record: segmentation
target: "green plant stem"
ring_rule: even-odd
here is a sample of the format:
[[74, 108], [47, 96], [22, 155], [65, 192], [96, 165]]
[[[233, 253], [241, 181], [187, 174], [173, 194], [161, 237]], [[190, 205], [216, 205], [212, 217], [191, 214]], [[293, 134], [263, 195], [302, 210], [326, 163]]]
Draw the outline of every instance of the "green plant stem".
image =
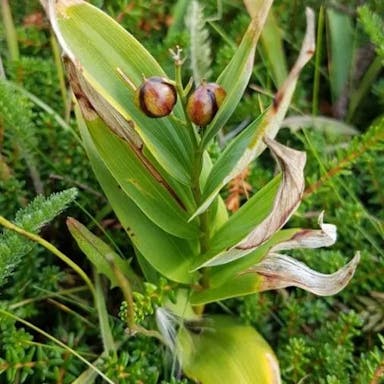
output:
[[[203, 165], [203, 161], [204, 149], [201, 141], [199, 146], [195, 153], [195, 160], [192, 172], [192, 189], [197, 208], [199, 206], [200, 206], [202, 198], [201, 194], [200, 183], [200, 177]], [[199, 217], [200, 234], [199, 238], [200, 248], [200, 255], [205, 254], [208, 249], [209, 237], [209, 223], [208, 210], [205, 210]], [[200, 284], [202, 288], [209, 288], [209, 280], [208, 269], [204, 268], [201, 272]], [[203, 312], [204, 306], [200, 306], [195, 310], [200, 314]]]
[[56, 256], [70, 267], [82, 278], [89, 288], [94, 298], [95, 296], [95, 289], [91, 281], [86, 274], [80, 267], [64, 254], [53, 245], [39, 236], [33, 233], [27, 231], [17, 226], [2, 216], [0, 216], [0, 225], [21, 235], [39, 244]]
[[129, 329], [132, 330], [136, 327], [134, 316], [134, 310], [133, 306], [134, 304], [133, 297], [133, 293], [131, 285], [129, 281], [120, 270], [114, 262], [112, 258], [107, 258], [107, 259], [111, 266], [112, 270], [116, 277], [117, 282], [123, 294], [125, 300], [127, 304], [127, 324]]
[[94, 277], [96, 292], [95, 298], [95, 302], [98, 314], [99, 320], [100, 329], [104, 348], [104, 350], [108, 356], [111, 352], [116, 355], [116, 348], [109, 322], [107, 309], [106, 306], [102, 283], [101, 279], [98, 273], [94, 269]]
[[127, 304], [127, 323], [130, 334], [140, 333], [148, 337], [153, 337], [159, 340], [164, 343], [164, 340], [160, 333], [154, 330], [149, 330], [135, 323], [134, 315], [134, 311], [133, 304], [134, 304], [133, 297], [133, 291], [131, 285], [129, 281], [115, 264], [111, 258], [109, 261], [119, 286], [123, 294], [125, 300]]
[[54, 337], [40, 328], [25, 320], [11, 313], [0, 308], [0, 315], [2, 315], [10, 318], [23, 324], [44, 336], [63, 348], [75, 356], [84, 363], [101, 376], [106, 381], [111, 384], [116, 384], [111, 380], [102, 372], [94, 365], [92, 364], [73, 349], [68, 346], [58, 339]]
[[[179, 47], [173, 55], [175, 62], [175, 77], [176, 89], [182, 104], [186, 121], [191, 137], [196, 148], [194, 156], [194, 161], [192, 170], [191, 181], [193, 195], [197, 207], [201, 204], [201, 200], [200, 177], [203, 166], [204, 147], [202, 145], [202, 141], [197, 140], [196, 133], [193, 125], [189, 119], [186, 109], [186, 96], [182, 81], [181, 69], [183, 61], [181, 60]], [[204, 254], [208, 250], [209, 230], [208, 210], [206, 211], [199, 216], [200, 226], [200, 254]], [[202, 282], [204, 287], [208, 282], [207, 274], [203, 272]]]
[[183, 109], [186, 123], [189, 134], [192, 142], [195, 147], [198, 144], [196, 134], [193, 126], [188, 117], [186, 109], [186, 104], [187, 104], [185, 92], [182, 81], [181, 67], [183, 62], [180, 57], [179, 58], [180, 53], [176, 53], [174, 57], [175, 63], [175, 76], [176, 90], [180, 99]]
[[3, 23], [5, 31], [5, 35], [8, 47], [10, 57], [11, 61], [19, 61], [20, 56], [17, 35], [15, 27], [13, 20], [10, 6], [8, 0], [1, 0], [1, 6]]
[[[203, 165], [203, 158], [204, 150], [201, 142], [195, 153], [195, 160], [193, 165], [192, 174], [192, 190], [197, 207], [201, 204], [201, 200], [200, 177]], [[208, 209], [199, 216], [200, 226], [200, 253], [203, 254], [207, 251], [208, 247], [209, 230], [208, 221]]]
[[321, 69], [322, 47], [323, 38], [324, 22], [324, 7], [323, 4], [320, 8], [319, 12], [317, 30], [316, 50], [315, 63], [315, 68], [313, 89], [312, 102], [312, 115], [314, 116], [318, 114], [319, 100], [319, 94]]

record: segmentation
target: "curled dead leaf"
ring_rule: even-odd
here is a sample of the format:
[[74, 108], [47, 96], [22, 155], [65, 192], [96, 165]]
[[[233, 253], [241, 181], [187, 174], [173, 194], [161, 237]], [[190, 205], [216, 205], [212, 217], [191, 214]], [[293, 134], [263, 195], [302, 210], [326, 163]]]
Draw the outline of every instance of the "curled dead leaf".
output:
[[243, 257], [251, 252], [266, 241], [285, 224], [300, 204], [304, 189], [304, 168], [306, 160], [306, 153], [289, 148], [271, 139], [265, 139], [266, 143], [276, 159], [282, 171], [283, 178], [275, 197], [272, 209], [269, 214], [247, 237], [234, 247], [212, 259], [202, 266], [212, 266], [225, 264]]
[[360, 259], [360, 254], [356, 253], [354, 257], [350, 262], [333, 274], [324, 274], [314, 271], [305, 264], [289, 256], [276, 253], [270, 253], [262, 261], [245, 273], [258, 273], [262, 278], [260, 287], [260, 291], [273, 290], [293, 286], [298, 287], [318, 295], [323, 296], [334, 295], [341, 291], [349, 282], [354, 274], [355, 270]]

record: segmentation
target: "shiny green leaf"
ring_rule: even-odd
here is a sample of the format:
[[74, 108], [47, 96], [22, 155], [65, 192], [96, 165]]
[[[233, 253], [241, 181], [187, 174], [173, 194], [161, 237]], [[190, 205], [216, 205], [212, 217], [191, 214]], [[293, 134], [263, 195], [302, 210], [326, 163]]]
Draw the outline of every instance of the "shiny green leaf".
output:
[[198, 230], [196, 222], [192, 222], [188, 223], [188, 214], [174, 191], [165, 182], [152, 166], [145, 164], [145, 158], [139, 159], [140, 154], [135, 152], [129, 144], [118, 137], [100, 120], [88, 121], [88, 128], [100, 157], [122, 189], [149, 218], [162, 229], [178, 237], [187, 238], [196, 238], [198, 235]]
[[231, 148], [224, 152], [219, 159], [219, 165], [215, 166], [207, 182], [207, 186], [204, 191], [204, 197], [201, 204], [192, 216], [192, 218], [204, 212], [209, 206], [222, 187], [248, 166], [251, 161], [257, 157], [265, 150], [266, 146], [263, 139], [267, 137], [272, 139], [277, 135], [292, 98], [297, 82], [300, 73], [302, 69], [312, 56], [315, 48], [314, 37], [314, 14], [311, 9], [307, 9], [307, 28], [305, 37], [303, 41], [299, 56], [285, 81], [278, 91], [271, 106], [266, 110], [264, 114], [249, 125], [243, 133], [238, 136], [230, 146], [234, 151], [234, 156], [230, 153]]
[[275, 84], [278, 88], [282, 85], [286, 78], [288, 73], [285, 53], [283, 47], [282, 34], [277, 21], [275, 14], [272, 9], [268, 16], [260, 39], [263, 55], [267, 60], [267, 66], [271, 68], [271, 73]]
[[204, 384], [231, 383], [242, 384], [281, 384], [278, 362], [272, 350], [265, 340], [250, 326], [244, 325], [232, 318], [225, 316], [214, 316], [207, 319], [202, 326], [202, 331], [197, 334], [191, 332], [187, 335], [186, 330], [180, 335], [181, 353], [180, 351], [182, 367], [185, 374], [197, 382]]
[[124, 260], [117, 254], [102, 240], [91, 232], [83, 225], [73, 218], [67, 218], [67, 226], [72, 236], [75, 240], [79, 247], [95, 267], [98, 273], [103, 274], [109, 279], [112, 288], [118, 286], [118, 282], [117, 281], [109, 260], [112, 261], [134, 286], [138, 286], [140, 283], [138, 278], [129, 265], [128, 260]]
[[254, 196], [226, 221], [214, 235], [211, 240], [208, 252], [195, 262], [194, 268], [198, 268], [206, 262], [216, 256], [237, 244], [242, 240], [260, 223], [267, 217], [273, 206], [275, 196], [279, 188], [279, 184], [282, 178], [278, 175], [261, 189]]
[[[108, 113], [118, 112], [125, 120], [133, 122], [135, 131], [140, 136], [146, 147], [168, 173], [184, 184], [188, 184], [190, 175], [193, 151], [193, 144], [187, 130], [183, 125], [169, 117], [157, 119], [152, 119], [144, 115], [134, 103], [134, 88], [139, 86], [143, 82], [143, 77], [158, 76], [166, 76], [161, 67], [143, 46], [131, 35], [110, 17], [95, 7], [81, 0], [59, 0], [50, 2], [50, 20], [65, 54], [82, 74], [92, 89], [102, 95], [108, 104], [111, 111], [103, 111]], [[182, 107], [178, 105], [173, 111], [178, 118], [182, 117]], [[123, 78], [122, 73], [128, 78], [132, 85], [128, 85]]]
[[236, 138], [231, 141], [230, 143], [220, 155], [210, 171], [203, 189], [202, 199], [203, 203], [194, 213], [191, 218], [196, 217], [207, 209], [223, 187], [233, 178], [233, 175], [240, 173], [243, 168], [237, 169], [237, 165], [244, 154], [254, 134], [255, 133], [263, 115], [262, 114], [239, 134]]
[[330, 82], [331, 90], [334, 103], [337, 103], [343, 95], [348, 93], [348, 84], [352, 66], [354, 65], [353, 55], [354, 51], [354, 42], [355, 36], [352, 21], [352, 17], [346, 13], [330, 8], [328, 8], [326, 13], [327, 15], [328, 46], [330, 61], [329, 67], [330, 75]]
[[[211, 266], [225, 264], [247, 255], [267, 240], [286, 223], [300, 204], [305, 185], [304, 174], [304, 169], [306, 158], [306, 153], [292, 149], [272, 140], [266, 139], [265, 141], [274, 156], [278, 162], [282, 172], [282, 181], [274, 197], [273, 203], [266, 217], [262, 214], [263, 218], [261, 222], [258, 215], [260, 206], [262, 210], [269, 206], [264, 200], [259, 200], [258, 207], [255, 208], [254, 227], [243, 239], [234, 246], [206, 262], [201, 266]], [[251, 209], [252, 205], [245, 203], [238, 212], [242, 211], [244, 220], [248, 215], [250, 220], [245, 222], [252, 222], [251, 212], [246, 209]], [[232, 217], [226, 224], [231, 225]], [[237, 225], [239, 227], [242, 223], [241, 218]], [[238, 221], [240, 216], [234, 216]]]
[[224, 300], [231, 298], [243, 296], [259, 292], [261, 287], [262, 279], [258, 274], [254, 273], [255, 274], [243, 274], [237, 275], [226, 281], [226, 283], [222, 285], [215, 287], [210, 288], [199, 292], [194, 292], [191, 297], [191, 303], [194, 305], [201, 305]]
[[207, 145], [210, 141], [226, 123], [236, 108], [246, 88], [253, 70], [253, 65], [256, 46], [257, 42], [262, 30], [270, 8], [272, 4], [272, 0], [262, 1], [257, 13], [252, 20], [243, 38], [241, 43], [230, 62], [219, 77], [216, 82], [222, 86], [226, 90], [227, 95], [211, 124], [206, 127], [202, 140], [204, 145]]
[[[175, 237], [165, 232], [148, 219], [138, 207], [121, 189], [118, 184], [99, 157], [98, 153], [87, 128], [86, 124], [77, 107], [77, 115], [80, 131], [87, 153], [96, 176], [101, 186], [124, 229], [125, 229], [133, 244], [147, 261], [157, 270], [169, 279], [175, 281], [183, 283], [190, 283], [196, 279], [196, 274], [190, 273], [190, 263], [192, 259], [196, 257], [197, 250], [197, 244], [193, 241], [189, 241]], [[99, 118], [99, 123], [102, 123]]]

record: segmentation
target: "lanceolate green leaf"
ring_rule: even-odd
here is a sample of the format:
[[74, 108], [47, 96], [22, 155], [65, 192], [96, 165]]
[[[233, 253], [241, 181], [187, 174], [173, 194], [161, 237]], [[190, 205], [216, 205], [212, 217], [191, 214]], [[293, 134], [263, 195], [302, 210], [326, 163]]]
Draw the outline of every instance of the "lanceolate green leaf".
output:
[[191, 260], [195, 258], [197, 253], [197, 242], [189, 241], [175, 237], [165, 232], [148, 219], [132, 200], [123, 192], [114, 178], [100, 159], [86, 125], [78, 109], [77, 114], [81, 134], [87, 153], [96, 176], [119, 220], [129, 236], [133, 244], [143, 256], [152, 266], [166, 277], [171, 280], [183, 283], [191, 283], [197, 276], [190, 273], [190, 266]]
[[270, 182], [259, 191], [245, 204], [234, 214], [230, 218], [214, 235], [210, 243], [210, 247], [207, 253], [197, 260], [195, 266], [193, 267], [198, 268], [203, 265], [209, 260], [224, 252], [234, 246], [248, 235], [256, 225], [264, 220], [272, 208], [275, 196], [278, 190], [281, 179], [281, 175], [278, 175]]
[[258, 263], [263, 259], [274, 246], [294, 239], [297, 234], [303, 232], [303, 228], [292, 228], [278, 231], [272, 238], [245, 257], [238, 259], [227, 264], [212, 267], [210, 270], [210, 287], [200, 291], [194, 291], [191, 296], [191, 301], [194, 305], [198, 305], [259, 292], [262, 284], [260, 277], [255, 274], [251, 276], [249, 274], [245, 275], [244, 272]]
[[[110, 105], [111, 109], [118, 111], [126, 120], [133, 122], [135, 131], [139, 134], [146, 147], [158, 161], [164, 169], [182, 183], [188, 184], [189, 180], [193, 153], [193, 145], [187, 130], [179, 124], [175, 124], [171, 118], [151, 119], [145, 116], [134, 103], [134, 90], [123, 79], [121, 72], [127, 76], [134, 87], [138, 87], [143, 82], [143, 76], [165, 76], [164, 72], [154, 59], [137, 40], [111, 18], [93, 6], [81, 0], [60, 0], [50, 3], [50, 18], [56, 34], [65, 54], [82, 74], [91, 87], [102, 95]], [[181, 105], [177, 105], [174, 110], [175, 116], [182, 117]]]
[[272, 238], [245, 257], [235, 260], [230, 263], [213, 267], [210, 269], [210, 286], [213, 288], [220, 286], [224, 286], [226, 283], [239, 274], [240, 274], [249, 268], [255, 265], [262, 260], [273, 247], [280, 243], [290, 240], [303, 230], [302, 228], [292, 228], [278, 231]]
[[129, 145], [109, 130], [101, 120], [97, 119], [88, 123], [88, 128], [100, 156], [115, 179], [123, 190], [135, 203], [154, 223], [167, 232], [179, 237], [186, 238], [196, 238], [198, 235], [198, 229], [195, 221], [188, 223], [188, 214], [176, 195], [162, 180], [158, 180], [143, 163]]
[[196, 217], [207, 209], [223, 187], [229, 182], [232, 177], [242, 171], [242, 167], [238, 169], [237, 165], [239, 162], [248, 146], [251, 139], [252, 138], [263, 115], [262, 115], [254, 121], [240, 134], [233, 140], [230, 143], [221, 154], [213, 166], [207, 178], [207, 180], [204, 186], [202, 198], [203, 203], [194, 213], [191, 218]]
[[[352, 17], [343, 12], [337, 11], [332, 8], [327, 9], [328, 33], [329, 41], [328, 47], [330, 59], [329, 72], [330, 70], [330, 83], [332, 95], [334, 103], [340, 102], [340, 98], [345, 94], [348, 93], [348, 84], [352, 66], [354, 65], [353, 55], [354, 49], [354, 34], [352, 21]], [[343, 50], [339, 48], [343, 46]]]
[[199, 215], [207, 209], [221, 188], [245, 168], [246, 168], [251, 161], [257, 157], [265, 150], [266, 146], [264, 142], [264, 138], [274, 138], [277, 134], [288, 108], [293, 95], [300, 72], [312, 56], [314, 51], [314, 14], [312, 10], [307, 9], [307, 30], [298, 59], [292, 69], [284, 83], [280, 88], [275, 97], [273, 103], [260, 118], [250, 124], [244, 132], [237, 137], [231, 145], [232, 150], [236, 148], [234, 152], [237, 156], [232, 156], [229, 148], [222, 154], [208, 179], [206, 187], [203, 193], [203, 197], [202, 202], [192, 217]]
[[[235, 320], [225, 316], [215, 316], [206, 320], [206, 325], [202, 324], [202, 331], [197, 334], [193, 333], [186, 335], [181, 334], [181, 360], [183, 371], [191, 378], [201, 383], [208, 384], [226, 383], [247, 384], [277, 384], [281, 383], [278, 363], [276, 358], [268, 344], [251, 326], [246, 326]], [[186, 352], [183, 356], [183, 347]]]
[[232, 59], [219, 77], [216, 82], [222, 86], [227, 91], [227, 95], [217, 114], [210, 125], [206, 128], [202, 139], [204, 145], [207, 145], [210, 141], [224, 125], [228, 120], [238, 104], [246, 88], [253, 70], [254, 57], [256, 45], [273, 1], [270, 0], [263, 1], [258, 10], [258, 14], [253, 18], [247, 30], [239, 47], [236, 51]]
[[288, 72], [287, 68], [286, 57], [283, 47], [282, 35], [275, 14], [272, 9], [268, 16], [267, 20], [260, 39], [262, 50], [268, 62], [268, 66], [270, 66], [273, 77], [274, 82], [277, 87], [280, 87], [286, 79]]
[[111, 249], [111, 247], [98, 237], [91, 232], [83, 225], [73, 218], [67, 218], [67, 226], [71, 234], [76, 241], [79, 247], [84, 253], [92, 264], [96, 267], [97, 272], [106, 276], [110, 281], [112, 288], [118, 286], [118, 284], [110, 262], [113, 262], [127, 278], [136, 288], [139, 286], [139, 280], [131, 268], [128, 261], [123, 259]]
[[[273, 204], [270, 208], [268, 215], [264, 217], [262, 221], [255, 222], [255, 227], [247, 235], [243, 240], [222, 254], [218, 255], [203, 265], [210, 266], [224, 264], [245, 256], [251, 252], [266, 241], [287, 222], [300, 203], [304, 189], [304, 167], [307, 155], [303, 152], [297, 151], [268, 139], [266, 143], [279, 163], [282, 173], [282, 181], [274, 198]], [[246, 202], [241, 210], [245, 212], [245, 216], [249, 214]], [[260, 205], [263, 205], [264, 201], [260, 200]]]
[[239, 274], [227, 280], [225, 284], [198, 292], [194, 292], [191, 296], [191, 303], [194, 305], [201, 305], [224, 300], [256, 293], [260, 291], [262, 282], [262, 277], [255, 273], [253, 274]]
[[275, 96], [272, 104], [266, 113], [258, 127], [248, 147], [239, 163], [238, 168], [242, 163], [243, 168], [248, 164], [250, 160], [256, 158], [265, 150], [266, 146], [263, 140], [266, 137], [273, 139], [277, 134], [280, 128], [282, 122], [287, 112], [294, 93], [299, 76], [302, 70], [314, 54], [315, 48], [315, 16], [312, 9], [306, 8], [306, 14], [307, 22], [306, 33], [300, 51], [299, 55], [288, 76], [283, 84], [279, 89]]

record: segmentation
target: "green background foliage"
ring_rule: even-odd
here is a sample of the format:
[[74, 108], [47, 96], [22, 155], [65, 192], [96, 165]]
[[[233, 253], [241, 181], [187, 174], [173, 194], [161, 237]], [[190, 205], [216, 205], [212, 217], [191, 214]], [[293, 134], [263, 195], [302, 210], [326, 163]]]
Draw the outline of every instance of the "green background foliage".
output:
[[[332, 125], [325, 130], [313, 128], [295, 131], [281, 130], [279, 141], [308, 152], [306, 197], [289, 226], [315, 227], [319, 211], [326, 210], [326, 221], [338, 225], [338, 242], [330, 249], [297, 251], [295, 255], [316, 270], [329, 273], [344, 265], [358, 249], [362, 257], [355, 276], [347, 288], [335, 297], [319, 298], [298, 289], [287, 289], [253, 295], [207, 306], [208, 313], [231, 313], [254, 327], [268, 340], [279, 358], [284, 383], [375, 384], [384, 381], [384, 341], [380, 336], [384, 329], [384, 173], [384, 131], [383, 22], [384, 6], [381, 1], [370, 0], [356, 13], [357, 1], [320, 2], [280, 0], [275, 2], [273, 11], [282, 39], [285, 59], [289, 67], [295, 60], [305, 28], [304, 6], [313, 6], [319, 21], [317, 56], [310, 63], [301, 76], [290, 111], [292, 115], [311, 114], [335, 117], [355, 127], [359, 133], [352, 138], [339, 133]], [[66, 207], [72, 197], [54, 194], [50, 199], [59, 199], [58, 205], [53, 207], [39, 199], [30, 204], [38, 193], [46, 195], [77, 186], [78, 198], [65, 213], [84, 223], [127, 260], [133, 256], [132, 249], [94, 177], [85, 153], [77, 138], [77, 130], [54, 41], [38, 1], [10, 2], [17, 35], [19, 57], [14, 58], [7, 44], [5, 24], [0, 25], [1, 56], [7, 81], [0, 82], [0, 214], [22, 224], [22, 208], [35, 221], [25, 229], [35, 230]], [[97, 312], [85, 287], [75, 274], [40, 247], [27, 247], [11, 261], [2, 247], [26, 247], [17, 236], [3, 233], [0, 246], [0, 265], [10, 266], [8, 271], [1, 267], [0, 276], [6, 278], [0, 287], [0, 309], [32, 323], [68, 345], [90, 361], [97, 359], [102, 348]], [[80, 360], [34, 330], [0, 313], [0, 383], [72, 383], [86, 368]], [[174, 69], [167, 50], [179, 43], [187, 53], [190, 42], [184, 19], [187, 1], [129, 0], [93, 0], [94, 4], [101, 7], [138, 38], [172, 78]], [[104, 291], [114, 339], [119, 341], [118, 352], [101, 358], [96, 364], [110, 379], [119, 383], [159, 383], [185, 384], [190, 382], [173, 369], [173, 359], [155, 339], [139, 336], [131, 339], [124, 333], [124, 322], [118, 317], [123, 296], [116, 290]], [[249, 22], [249, 18], [241, 1], [221, 0], [222, 12], [218, 12], [217, 1], [205, 1], [203, 12], [205, 18], [199, 27], [206, 31], [207, 59], [213, 80], [222, 71], [232, 56]], [[247, 121], [256, 117], [269, 102], [279, 83], [271, 46], [265, 44], [258, 48], [254, 70], [246, 94], [220, 136], [221, 143]], [[92, 269], [66, 230], [64, 215], [60, 216], [43, 229], [43, 235], [92, 275]], [[247, 181], [256, 192], [272, 177], [271, 159], [266, 153], [251, 165]], [[149, 295], [137, 301], [143, 305], [139, 313], [151, 313]], [[218, 142], [209, 148], [213, 158], [221, 149]], [[338, 50], [339, 41], [346, 41], [350, 51]], [[138, 270], [137, 260], [132, 260], [132, 267]], [[151, 323], [151, 318], [143, 316], [142, 321]]]

